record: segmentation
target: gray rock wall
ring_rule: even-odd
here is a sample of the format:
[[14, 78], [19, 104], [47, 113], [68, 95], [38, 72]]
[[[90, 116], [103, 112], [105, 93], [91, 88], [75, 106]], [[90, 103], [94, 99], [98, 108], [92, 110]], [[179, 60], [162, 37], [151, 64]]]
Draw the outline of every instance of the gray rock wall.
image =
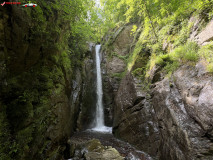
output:
[[94, 123], [96, 107], [96, 81], [95, 54], [95, 45], [93, 45], [91, 49], [92, 49], [92, 51], [85, 60], [84, 63], [82, 72], [82, 76], [83, 80], [81, 86], [82, 86], [82, 90], [80, 102], [78, 117], [77, 126], [77, 130], [82, 130], [94, 127]]
[[131, 34], [132, 25], [131, 24], [118, 28], [116, 28], [111, 36], [106, 35], [104, 38], [105, 40], [103, 43], [101, 51], [102, 51], [102, 67], [103, 89], [103, 99], [105, 110], [105, 124], [108, 126], [112, 126], [114, 105], [114, 98], [118, 90], [122, 77], [124, 74], [126, 66], [126, 61], [129, 54], [130, 47], [133, 40], [133, 36]]
[[114, 116], [113, 125], [113, 132], [115, 136], [124, 140], [134, 145], [141, 150], [145, 151], [152, 156], [158, 155], [159, 138], [160, 138], [157, 120], [156, 120], [155, 116], [155, 112], [150, 102], [150, 98], [147, 92], [142, 91], [140, 87], [137, 86], [137, 81], [135, 81], [133, 76], [129, 72], [124, 78], [121, 83], [117, 94], [115, 100]]
[[[134, 77], [132, 72], [127, 72], [124, 77], [122, 77], [120, 81], [114, 81], [116, 78], [109, 78], [110, 73], [120, 70], [119, 62], [114, 59], [115, 64], [112, 59], [105, 59], [107, 65], [106, 74], [107, 80], [114, 91], [113, 112], [113, 134], [117, 137], [132, 144], [138, 148], [146, 152], [157, 159], [164, 160], [193, 160], [197, 159], [208, 160], [213, 159], [213, 124], [213, 80], [212, 75], [207, 73], [205, 66], [202, 62], [198, 62], [196, 66], [184, 65], [179, 68], [171, 77], [171, 79], [166, 78], [165, 74], [160, 67], [155, 66], [153, 70], [149, 73], [149, 87], [146, 81], [141, 81]], [[198, 25], [200, 21], [196, 20], [192, 30], [191, 40], [196, 40], [198, 44], [203, 45], [212, 40], [212, 21], [198, 34]], [[136, 65], [142, 66], [145, 64], [136, 64], [132, 67], [138, 68]], [[112, 43], [115, 47], [120, 45], [114, 45], [116, 41]]]
[[[174, 80], [169, 80], [168, 77], [154, 83], [150, 92], [143, 92], [141, 89], [137, 91], [137, 82], [133, 76], [129, 73], [122, 81], [115, 100], [116, 104], [114, 111], [113, 131], [116, 136], [134, 145], [138, 148], [148, 153], [153, 156], [157, 157], [157, 159], [168, 160], [209, 159], [209, 160], [213, 158], [212, 150], [213, 148], [212, 137], [212, 132], [213, 104], [212, 99], [213, 95], [212, 91], [213, 83], [212, 77], [208, 75], [198, 74], [201, 72], [199, 67], [197, 68], [185, 65], [179, 69], [174, 73]], [[151, 97], [148, 96], [149, 93]]]

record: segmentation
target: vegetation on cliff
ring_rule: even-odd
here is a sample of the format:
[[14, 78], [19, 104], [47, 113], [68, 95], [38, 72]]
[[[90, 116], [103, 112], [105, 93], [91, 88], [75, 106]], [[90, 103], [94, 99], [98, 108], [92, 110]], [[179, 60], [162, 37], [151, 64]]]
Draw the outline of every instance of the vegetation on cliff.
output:
[[[212, 125], [205, 128], [201, 119], [206, 119], [212, 112], [212, 86], [212, 75], [208, 72], [212, 72], [213, 56], [213, 34], [212, 30], [213, 26], [212, 15], [213, 1], [211, 0], [138, 0], [103, 0], [104, 13], [109, 24], [109, 30], [103, 39], [103, 53], [107, 58], [107, 73], [110, 78], [108, 81], [114, 89], [115, 96], [113, 108], [113, 131], [115, 136], [130, 143], [158, 159], [212, 159]], [[118, 60], [113, 62], [111, 59], [115, 59], [123, 54], [122, 50], [129, 50], [125, 59], [127, 62], [125, 73], [120, 72], [124, 70], [112, 70], [118, 68], [122, 65]], [[124, 30], [130, 27], [135, 40], [123, 43], [125, 34]], [[199, 134], [199, 126], [203, 132], [209, 134], [203, 140], [203, 133]], [[116, 73], [114, 79], [109, 76], [112, 71]], [[211, 123], [211, 117], [203, 123]], [[122, 30], [118, 37], [117, 34], [121, 28]], [[116, 84], [116, 79], [122, 79]], [[110, 29], [110, 25], [114, 27]], [[116, 44], [120, 44], [118, 48]], [[191, 128], [194, 124], [195, 128]], [[129, 35], [128, 39], [132, 38]], [[199, 118], [194, 117], [199, 116]]]
[[[111, 77], [118, 77], [120, 81], [127, 71], [132, 71], [133, 74], [142, 78], [149, 77], [151, 72], [156, 66], [170, 74], [174, 71], [183, 63], [189, 63], [193, 66], [198, 60], [203, 59], [207, 65], [208, 72], [213, 72], [213, 45], [210, 39], [209, 45], [201, 46], [196, 43], [189, 40], [191, 33], [195, 30], [199, 33], [213, 17], [213, 0], [100, 0], [102, 7], [98, 8], [94, 1], [86, 0], [49, 0], [45, 1], [31, 1], [39, 5], [34, 8], [23, 8], [13, 5], [0, 8], [0, 52], [0, 159], [4, 160], [17, 159], [60, 159], [64, 148], [59, 146], [64, 143], [74, 130], [73, 122], [67, 123], [67, 121], [74, 121], [71, 116], [74, 109], [70, 110], [71, 84], [75, 76], [75, 71], [77, 67], [81, 71], [83, 62], [88, 50], [88, 42], [100, 42], [102, 35], [109, 35], [106, 42], [104, 44], [103, 48], [109, 52], [108, 58], [116, 57], [112, 64], [121, 63], [120, 68], [117, 68], [118, 73], [112, 73]], [[118, 36], [120, 39], [129, 39], [133, 43], [126, 46], [128, 49], [119, 54], [113, 50], [112, 44]], [[128, 35], [130, 30], [124, 30], [127, 24], [131, 24], [131, 38], [119, 35], [123, 30]], [[118, 46], [124, 44], [118, 42]], [[126, 70], [122, 68], [127, 65]]]
[[72, 1], [66, 0], [59, 1], [51, 0], [46, 1], [31, 1], [39, 5], [34, 8], [25, 8], [15, 5], [10, 6], [8, 5], [0, 8], [0, 51], [1, 57], [0, 61], [1, 67], [0, 79], [1, 77], [0, 90], [0, 160], [21, 159], [45, 159], [52, 158], [59, 159], [64, 149], [59, 145], [66, 142], [66, 137], [67, 139], [75, 127], [66, 122], [72, 120], [69, 101], [71, 90], [71, 84], [72, 80], [75, 76], [74, 72], [76, 68], [81, 68], [84, 57], [88, 50], [88, 41], [97, 41], [98, 37], [95, 33], [97, 29], [95, 22], [93, 20], [98, 16], [94, 9], [95, 5], [94, 1], [84, 0], [76, 0]]
[[[129, 71], [133, 69], [135, 74], [148, 77], [150, 72], [155, 65], [161, 66], [166, 72], [170, 74], [175, 70], [183, 63], [189, 62], [196, 62], [200, 59], [204, 59], [206, 62], [208, 71], [212, 72], [213, 68], [212, 67], [213, 62], [210, 56], [212, 52], [211, 48], [212, 44], [211, 43], [207, 46], [201, 47], [197, 45], [189, 39], [193, 31], [198, 28], [197, 32], [199, 33], [213, 17], [213, 11], [212, 13], [213, 4], [213, 0], [194, 0], [192, 1], [188, 0], [168, 1], [164, 0], [160, 1], [156, 0], [138, 0], [134, 1], [128, 0], [118, 0], [114, 1], [110, 0], [102, 0], [104, 16], [107, 17], [105, 23], [111, 24], [114, 27], [119, 27], [128, 23], [134, 24], [132, 30], [136, 40], [132, 44], [131, 49], [133, 50], [128, 60], [128, 69]], [[149, 58], [148, 64], [141, 62], [141, 66], [137, 68], [132, 67], [141, 60], [143, 60], [148, 54]], [[106, 46], [108, 43], [105, 43]]]

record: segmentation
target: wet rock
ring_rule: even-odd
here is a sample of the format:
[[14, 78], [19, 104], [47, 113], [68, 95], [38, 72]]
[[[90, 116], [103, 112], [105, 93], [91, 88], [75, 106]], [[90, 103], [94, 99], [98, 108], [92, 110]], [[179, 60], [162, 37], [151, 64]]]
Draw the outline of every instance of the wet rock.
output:
[[104, 149], [104, 147], [99, 140], [95, 139], [93, 139], [91, 140], [86, 143], [86, 147], [89, 152], [102, 152]]
[[212, 122], [213, 113], [213, 98], [212, 100], [213, 92], [213, 81], [212, 77], [207, 75], [198, 77], [199, 69], [200, 69], [199, 67], [197, 71], [193, 68], [188, 66], [183, 66], [183, 67], [176, 72], [175, 72], [174, 76], [176, 80], [176, 83], [184, 101], [186, 105], [186, 109], [191, 117], [196, 120], [196, 121], [200, 126], [203, 129], [207, 132], [213, 130], [213, 125], [212, 127], [213, 121]]
[[81, 159], [92, 160], [96, 159], [105, 160], [123, 160], [124, 158], [120, 156], [119, 152], [115, 149], [111, 147], [105, 147], [101, 144], [99, 140], [95, 139], [91, 139], [93, 140], [78, 142], [80, 141], [72, 141], [72, 150], [71, 150], [73, 153], [73, 145], [74, 147], [74, 155], [71, 156], [73, 160], [74, 159]]
[[[125, 157], [125, 160], [135, 160], [133, 159], [142, 160], [152, 160], [152, 159], [149, 155], [144, 152], [138, 150], [129, 144], [116, 138], [111, 134], [107, 133], [96, 132], [87, 130], [87, 131], [80, 132], [76, 133], [72, 136], [70, 140], [71, 144], [75, 144], [75, 148], [76, 148], [77, 144], [85, 144], [92, 140], [94, 140], [94, 138], [100, 140], [101, 144], [103, 145], [105, 150], [107, 149], [114, 148], [119, 152], [122, 157]], [[70, 157], [74, 157], [74, 154], [73, 156]], [[110, 147], [111, 146], [113, 147]]]
[[84, 62], [82, 74], [82, 83], [78, 84], [81, 86], [82, 86], [81, 99], [79, 103], [79, 107], [77, 117], [76, 115], [77, 121], [77, 130], [80, 131], [89, 128], [93, 127], [94, 123], [96, 106], [96, 78], [95, 59], [95, 47], [93, 44], [92, 49], [92, 53], [91, 51], [89, 55], [84, 61]]
[[105, 78], [103, 82], [103, 94], [104, 92], [103, 97], [104, 111], [105, 125], [108, 126], [112, 126], [112, 122], [113, 116], [112, 111], [113, 113], [113, 89], [110, 83], [109, 82], [109, 78], [108, 76], [104, 76]]
[[[162, 81], [157, 83], [155, 88], [153, 90], [153, 95], [152, 101], [155, 112], [155, 114], [157, 118], [158, 126], [160, 130], [161, 135], [160, 140], [161, 144], [160, 145], [160, 159], [187, 159], [190, 157], [189, 152], [190, 143], [189, 143], [187, 134], [183, 129], [183, 128], [192, 127], [186, 123], [189, 118], [186, 113], [183, 102], [182, 103], [180, 95], [178, 95], [178, 90], [175, 88], [170, 88], [170, 83], [168, 79], [166, 79]], [[193, 128], [194, 130], [197, 126]], [[183, 126], [183, 125], [187, 125], [188, 126]]]

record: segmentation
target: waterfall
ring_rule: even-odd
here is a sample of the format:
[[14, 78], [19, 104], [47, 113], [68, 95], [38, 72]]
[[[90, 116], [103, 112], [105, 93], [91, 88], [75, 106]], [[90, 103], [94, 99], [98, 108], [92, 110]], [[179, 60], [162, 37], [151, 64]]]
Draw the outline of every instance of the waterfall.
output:
[[96, 45], [95, 51], [96, 51], [96, 71], [97, 80], [96, 78], [97, 85], [96, 89], [97, 97], [96, 107], [95, 122], [95, 128], [92, 129], [96, 131], [107, 132], [111, 132], [111, 127], [106, 127], [104, 124], [104, 118], [103, 95], [102, 83], [101, 68], [100, 63], [101, 65], [100, 55], [100, 51], [101, 45]]
[[104, 119], [103, 102], [102, 100], [103, 98], [102, 81], [101, 73], [100, 60], [101, 62], [100, 57], [100, 49], [101, 45], [96, 45], [96, 63], [97, 79], [97, 87], [96, 91], [97, 95], [96, 112], [96, 116], [95, 118], [96, 124], [96, 128], [100, 128], [104, 126]]

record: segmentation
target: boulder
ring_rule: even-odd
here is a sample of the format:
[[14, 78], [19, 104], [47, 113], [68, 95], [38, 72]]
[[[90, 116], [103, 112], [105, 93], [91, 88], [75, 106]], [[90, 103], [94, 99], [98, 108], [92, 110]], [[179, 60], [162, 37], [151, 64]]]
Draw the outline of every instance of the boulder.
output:
[[108, 148], [101, 153], [95, 152], [90, 152], [85, 154], [86, 160], [96, 160], [94, 159], [103, 160], [124, 160], [124, 158], [120, 156], [119, 152], [115, 149], [111, 147]]
[[81, 158], [88, 160], [121, 160], [125, 159], [121, 156], [120, 156], [119, 152], [115, 149], [109, 146], [106, 147], [102, 145], [100, 141], [97, 139], [92, 139], [88, 141], [83, 141], [81, 142], [72, 140], [70, 144], [70, 153], [73, 153], [74, 151], [74, 154], [71, 154], [72, 159], [83, 159]]

